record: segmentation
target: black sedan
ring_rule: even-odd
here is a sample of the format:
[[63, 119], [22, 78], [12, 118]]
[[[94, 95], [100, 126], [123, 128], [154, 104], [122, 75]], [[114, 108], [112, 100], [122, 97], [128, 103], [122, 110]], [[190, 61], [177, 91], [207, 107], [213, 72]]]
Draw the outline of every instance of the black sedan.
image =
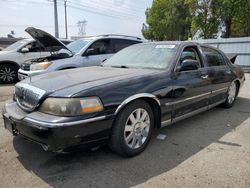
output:
[[101, 66], [67, 70], [29, 78], [16, 84], [13, 99], [5, 104], [3, 112], [5, 127], [15, 135], [21, 135], [26, 138], [41, 145], [46, 150], [58, 152], [66, 151], [75, 146], [82, 146], [93, 147], [107, 142], [113, 151], [124, 156], [135, 156], [144, 150], [149, 142], [154, 128], [160, 128], [214, 107], [220, 104], [227, 108], [233, 106], [239, 91], [245, 80], [244, 73], [240, 67], [231, 63], [224, 53], [217, 49], [211, 47], [190, 42], [157, 42], [155, 43], [147, 43], [131, 46], [121, 51], [108, 60]]

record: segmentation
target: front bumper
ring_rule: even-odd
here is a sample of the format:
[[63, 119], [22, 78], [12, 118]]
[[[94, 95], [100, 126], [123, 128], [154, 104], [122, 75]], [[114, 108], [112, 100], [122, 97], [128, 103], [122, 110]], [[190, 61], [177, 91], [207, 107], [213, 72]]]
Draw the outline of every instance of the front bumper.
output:
[[26, 78], [38, 75], [43, 74], [47, 72], [46, 70], [29, 71], [23, 70], [24, 69], [19, 69], [18, 72], [18, 79], [21, 80], [26, 79]]
[[81, 145], [87, 147], [92, 147], [108, 140], [110, 134], [111, 128], [113, 122], [113, 118], [104, 116], [95, 117], [75, 120], [69, 121], [69, 118], [65, 117], [60, 117], [44, 114], [40, 112], [34, 112], [29, 114], [21, 110], [14, 101], [10, 101], [5, 104], [3, 111], [3, 116], [6, 129], [8, 124], [12, 126], [12, 130], [11, 132], [15, 135], [21, 135], [30, 140], [43, 146], [44, 150], [55, 151], [61, 151], [66, 149], [72, 146]]

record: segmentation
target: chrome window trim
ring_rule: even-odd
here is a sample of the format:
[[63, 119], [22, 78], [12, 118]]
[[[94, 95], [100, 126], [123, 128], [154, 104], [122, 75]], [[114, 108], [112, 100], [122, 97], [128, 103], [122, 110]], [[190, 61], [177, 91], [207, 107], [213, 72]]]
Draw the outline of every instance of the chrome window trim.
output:
[[161, 106], [160, 101], [155, 95], [147, 93], [139, 93], [141, 94], [136, 94], [129, 97], [122, 102], [117, 108], [115, 112], [115, 114], [119, 114], [118, 113], [125, 105], [134, 100], [137, 99], [146, 97], [147, 98], [151, 98], [155, 100], [160, 107], [160, 104]]

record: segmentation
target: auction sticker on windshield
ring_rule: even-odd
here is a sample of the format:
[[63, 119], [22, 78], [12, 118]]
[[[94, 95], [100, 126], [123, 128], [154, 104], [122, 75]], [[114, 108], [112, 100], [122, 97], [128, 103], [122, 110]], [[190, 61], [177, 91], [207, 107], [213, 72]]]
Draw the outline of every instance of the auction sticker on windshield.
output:
[[175, 45], [156, 45], [155, 49], [156, 48], [172, 48], [170, 49], [175, 48]]

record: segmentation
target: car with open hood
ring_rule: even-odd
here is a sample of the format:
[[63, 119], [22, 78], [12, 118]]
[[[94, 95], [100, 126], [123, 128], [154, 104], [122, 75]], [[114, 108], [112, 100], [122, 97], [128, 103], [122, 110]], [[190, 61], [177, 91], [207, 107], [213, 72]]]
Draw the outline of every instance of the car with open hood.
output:
[[124, 49], [113, 56], [101, 66], [90, 67], [60, 71], [32, 77], [16, 84], [13, 99], [6, 103], [3, 110], [4, 126], [14, 135], [20, 135], [40, 145], [46, 150], [59, 152], [66, 151], [75, 146], [93, 147], [107, 142], [113, 151], [124, 156], [134, 156], [143, 151], [149, 143], [154, 128], [160, 128], [171, 124], [212, 108], [218, 105], [222, 105], [227, 108], [232, 107], [245, 80], [244, 73], [238, 65], [232, 64], [222, 51], [211, 47], [191, 42], [153, 42], [134, 45]]
[[[59, 39], [57, 44], [55, 42], [51, 43], [51, 42], [46, 45], [47, 46], [42, 45], [39, 41], [32, 39], [22, 39], [5, 48], [1, 51], [0, 52], [0, 83], [14, 83], [18, 81], [18, 69], [20, 68], [21, 64], [25, 62], [29, 62], [33, 59], [35, 59], [39, 58], [39, 59], [50, 56], [53, 54], [57, 53], [58, 50], [62, 49], [65, 45], [70, 43], [72, 41], [64, 39]], [[47, 33], [47, 37], [45, 34], [44, 37], [45, 37], [47, 41], [51, 41], [51, 39]], [[25, 30], [29, 33], [29, 27]]]
[[[20, 80], [33, 76], [50, 72], [68, 69], [83, 67], [100, 65], [103, 62], [109, 58], [114, 54], [122, 49], [131, 45], [141, 43], [142, 41], [140, 38], [131, 36], [110, 34], [105, 34], [107, 35], [102, 35], [89, 37], [85, 37], [77, 40], [71, 43], [66, 47], [59, 51], [60, 54], [66, 53], [70, 51], [72, 55], [68, 58], [60, 58], [60, 59], [52, 57], [34, 60], [30, 63], [24, 63], [21, 67], [18, 72], [18, 76]], [[45, 46], [49, 43], [44, 36], [44, 32], [34, 28], [30, 28], [28, 31], [30, 35]], [[57, 41], [52, 35], [51, 38], [54, 38], [54, 39], [50, 41]], [[65, 50], [67, 47], [68, 51]]]

